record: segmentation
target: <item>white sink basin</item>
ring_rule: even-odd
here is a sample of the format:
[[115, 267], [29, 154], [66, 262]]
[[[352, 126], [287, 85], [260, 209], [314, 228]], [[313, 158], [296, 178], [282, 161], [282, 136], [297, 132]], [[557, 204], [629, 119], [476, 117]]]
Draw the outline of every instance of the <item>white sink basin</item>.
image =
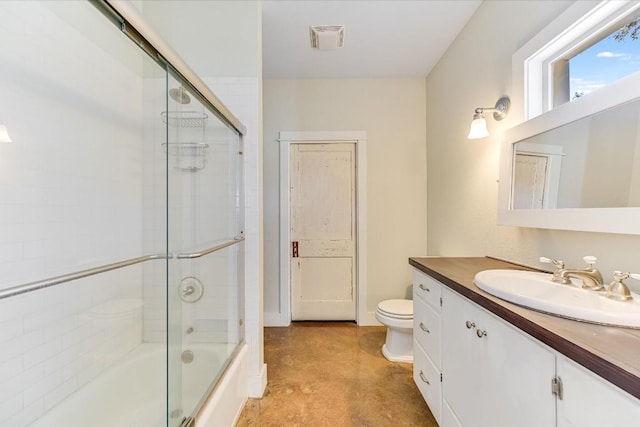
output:
[[579, 285], [569, 285], [559, 284], [551, 281], [552, 274], [528, 271], [508, 270], [485, 270], [476, 274], [474, 281], [479, 288], [495, 296], [516, 304], [547, 313], [576, 320], [607, 325], [640, 328], [640, 295], [632, 293], [634, 300], [630, 302], [621, 302], [612, 300], [605, 297], [605, 292], [596, 292], [580, 288]]

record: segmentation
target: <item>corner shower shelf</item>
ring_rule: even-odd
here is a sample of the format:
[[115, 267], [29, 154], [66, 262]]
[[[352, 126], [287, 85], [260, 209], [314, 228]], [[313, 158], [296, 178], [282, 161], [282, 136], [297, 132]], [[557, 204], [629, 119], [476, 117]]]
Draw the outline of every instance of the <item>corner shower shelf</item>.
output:
[[162, 143], [163, 151], [170, 156], [174, 158], [174, 168], [183, 171], [195, 171], [203, 169], [206, 165], [206, 158], [209, 145], [205, 143], [189, 142], [183, 143]]
[[168, 126], [176, 127], [201, 128], [206, 126], [208, 117], [208, 114], [195, 111], [163, 111], [161, 115], [163, 123], [170, 125]]

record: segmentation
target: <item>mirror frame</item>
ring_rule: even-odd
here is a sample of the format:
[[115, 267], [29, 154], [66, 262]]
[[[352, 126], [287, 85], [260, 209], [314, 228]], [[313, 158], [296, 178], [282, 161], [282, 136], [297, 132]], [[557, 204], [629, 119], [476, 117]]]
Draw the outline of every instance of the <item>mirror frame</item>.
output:
[[514, 144], [523, 140], [627, 102], [640, 98], [640, 72], [637, 72], [584, 97], [560, 106], [511, 128], [503, 132], [501, 139], [497, 223], [503, 225], [538, 228], [626, 234], [640, 235], [640, 207], [612, 208], [574, 208], [552, 209], [511, 209], [512, 177], [513, 170]]

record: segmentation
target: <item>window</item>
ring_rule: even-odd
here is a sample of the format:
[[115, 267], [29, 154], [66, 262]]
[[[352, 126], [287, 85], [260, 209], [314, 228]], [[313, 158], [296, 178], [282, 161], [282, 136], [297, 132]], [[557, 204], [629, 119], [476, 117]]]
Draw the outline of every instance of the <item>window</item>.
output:
[[[640, 2], [607, 0], [601, 2], [594, 7], [592, 2], [576, 2], [517, 52], [513, 55], [514, 95], [523, 95], [524, 121], [567, 103], [583, 97], [632, 75], [640, 75]], [[603, 109], [609, 106], [603, 104]]]
[[554, 77], [554, 107], [563, 103], [575, 100], [633, 73], [640, 71], [640, 40], [639, 36], [640, 24], [640, 14], [636, 13], [622, 25], [616, 23], [614, 30], [596, 40], [578, 45], [577, 49], [569, 57], [560, 59], [552, 64]]

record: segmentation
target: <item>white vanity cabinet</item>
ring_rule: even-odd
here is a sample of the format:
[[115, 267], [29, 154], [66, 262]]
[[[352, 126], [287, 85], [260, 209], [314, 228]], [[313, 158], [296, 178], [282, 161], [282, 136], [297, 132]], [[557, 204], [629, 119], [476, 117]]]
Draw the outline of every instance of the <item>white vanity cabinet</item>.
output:
[[640, 425], [640, 403], [637, 399], [562, 355], [557, 355], [557, 374], [562, 383], [562, 397], [557, 400], [557, 427], [600, 427], [604, 426], [627, 427], [632, 427]]
[[413, 281], [414, 323], [413, 333], [414, 341], [414, 367], [413, 372], [414, 380], [436, 420], [441, 424], [442, 387], [441, 376], [441, 327], [440, 310], [442, 286], [439, 282], [428, 276], [418, 270], [414, 270]]
[[445, 287], [442, 291], [442, 353], [443, 397], [462, 426], [537, 426], [555, 426], [555, 397], [551, 392], [551, 381], [555, 375], [555, 356], [554, 352], [490, 313]]
[[[620, 362], [615, 364], [601, 358], [602, 365], [595, 371], [613, 372], [612, 380], [628, 386], [627, 390], [637, 390], [636, 377], [628, 375], [638, 366], [629, 349], [640, 344], [640, 335], [594, 325], [565, 323], [573, 321], [544, 317], [544, 327], [539, 323], [540, 314], [513, 310], [468, 284], [477, 271], [493, 268], [509, 268], [514, 265], [501, 261], [482, 258], [411, 258], [414, 269], [414, 379], [440, 427], [640, 427], [640, 400], [561, 353], [564, 348], [580, 348], [577, 358], [591, 364], [599, 357], [588, 348], [605, 349], [608, 342], [615, 343], [607, 356]], [[419, 269], [418, 264], [434, 271], [444, 282], [440, 283]], [[514, 326], [506, 319], [514, 319], [523, 329]], [[541, 341], [528, 334], [532, 331]], [[624, 351], [616, 350], [623, 345]]]

